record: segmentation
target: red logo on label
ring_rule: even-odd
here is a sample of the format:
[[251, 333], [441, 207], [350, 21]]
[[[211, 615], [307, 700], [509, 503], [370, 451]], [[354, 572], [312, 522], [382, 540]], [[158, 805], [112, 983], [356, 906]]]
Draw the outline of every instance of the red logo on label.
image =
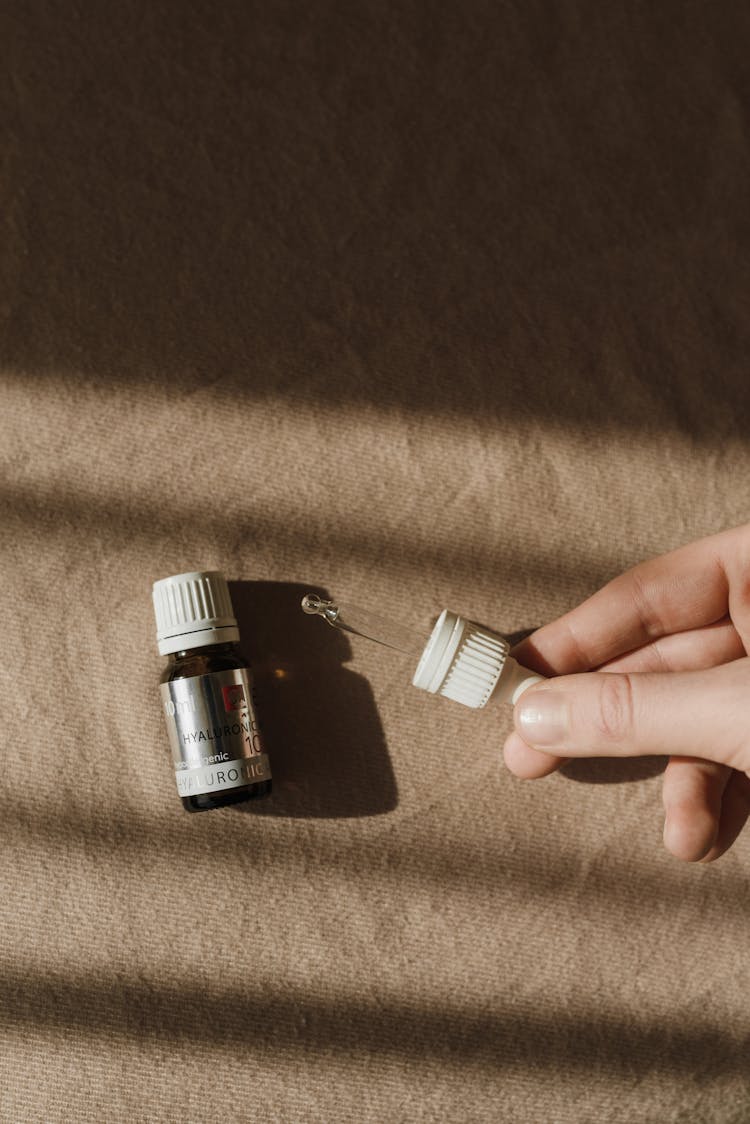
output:
[[228, 712], [246, 708], [247, 704], [245, 696], [244, 687], [242, 684], [232, 684], [222, 687], [222, 692], [225, 709]]

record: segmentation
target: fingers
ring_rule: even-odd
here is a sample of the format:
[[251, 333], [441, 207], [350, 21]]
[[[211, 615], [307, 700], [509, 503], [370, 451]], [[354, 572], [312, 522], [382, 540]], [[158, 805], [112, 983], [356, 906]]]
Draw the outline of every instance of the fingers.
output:
[[[691, 670], [716, 666], [740, 658], [744, 652], [742, 642], [731, 622], [727, 618], [704, 628], [668, 636], [618, 658], [605, 665], [605, 670], [635, 672], [653, 671], [658, 672]], [[504, 761], [512, 773], [523, 779], [537, 779], [548, 775], [567, 760], [530, 748], [515, 731], [507, 739], [504, 749]]]
[[[512, 652], [517, 661], [545, 674], [562, 677], [528, 691], [514, 709], [515, 732], [508, 737], [503, 751], [507, 766], [520, 778], [547, 776], [569, 757], [665, 754], [671, 758], [664, 777], [665, 846], [682, 860], [712, 862], [727, 850], [750, 816], [750, 702], [744, 702], [750, 683], [750, 584], [746, 578], [750, 561], [750, 528], [744, 527], [703, 540], [643, 564], [614, 580], [576, 609], [532, 635]], [[570, 675], [597, 666], [599, 674]]]
[[733, 624], [727, 617], [704, 628], [674, 634], [654, 641], [650, 644], [609, 661], [597, 670], [635, 672], [668, 672], [693, 670], [713, 667], [736, 660], [745, 655], [743, 643]]
[[711, 762], [678, 757], [670, 758], [664, 775], [663, 796], [665, 811], [664, 841], [666, 848], [681, 860], [711, 862], [723, 855], [736, 839], [750, 815], [750, 778], [745, 774]]
[[540, 629], [520, 644], [512, 653], [519, 662], [548, 675], [586, 670], [595, 667], [666, 635], [709, 625], [728, 614], [729, 586], [723, 556], [730, 555], [745, 528], [707, 538], [641, 564], [610, 582], [574, 610]]
[[560, 757], [626, 756], [660, 754], [697, 757], [716, 761], [744, 771], [750, 767], [750, 659], [744, 658], [718, 668], [669, 674], [606, 672], [561, 677], [529, 689], [514, 707], [515, 730], [529, 746]]
[[684, 861], [695, 862], [705, 858], [712, 850], [717, 840], [722, 810], [722, 796], [733, 771], [727, 766], [675, 755], [669, 760], [664, 774], [662, 796], [665, 811], [664, 842], [666, 849]]

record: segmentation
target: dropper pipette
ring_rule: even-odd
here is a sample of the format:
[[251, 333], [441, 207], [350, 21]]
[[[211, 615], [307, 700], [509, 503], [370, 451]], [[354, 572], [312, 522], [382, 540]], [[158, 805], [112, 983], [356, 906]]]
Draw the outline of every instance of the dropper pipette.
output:
[[372, 612], [347, 603], [340, 604], [324, 600], [315, 594], [308, 594], [302, 599], [301, 606], [306, 614], [320, 616], [333, 626], [341, 630], [367, 639], [407, 654], [420, 655], [424, 643], [417, 634], [397, 623]]
[[443, 695], [472, 708], [482, 708], [492, 699], [514, 704], [525, 690], [543, 677], [519, 665], [509, 654], [509, 643], [501, 635], [446, 610], [441, 613], [426, 643], [415, 633], [398, 623], [356, 606], [328, 601], [311, 592], [303, 597], [301, 607], [306, 614], [320, 616], [334, 627], [420, 659], [411, 683], [418, 688]]

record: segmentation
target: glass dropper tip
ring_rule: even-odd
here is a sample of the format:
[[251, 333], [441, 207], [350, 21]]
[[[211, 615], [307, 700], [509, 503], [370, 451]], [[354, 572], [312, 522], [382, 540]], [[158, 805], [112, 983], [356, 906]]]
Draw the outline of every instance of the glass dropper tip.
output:
[[322, 604], [321, 598], [314, 594], [306, 594], [301, 601], [302, 610], [307, 614], [312, 615], [317, 615]]
[[301, 599], [301, 607], [304, 612], [309, 615], [318, 615], [326, 619], [329, 623], [334, 624], [339, 616], [339, 608], [331, 601], [326, 601], [316, 594], [312, 593], [308, 593]]

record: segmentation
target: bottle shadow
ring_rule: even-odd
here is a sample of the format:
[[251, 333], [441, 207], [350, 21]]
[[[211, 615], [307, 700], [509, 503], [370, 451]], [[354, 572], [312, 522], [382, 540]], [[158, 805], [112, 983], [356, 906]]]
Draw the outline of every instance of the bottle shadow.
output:
[[[658, 756], [631, 758], [585, 758], [570, 760], [558, 770], [568, 780], [586, 784], [616, 784], [640, 781], [656, 776], [664, 770], [667, 758]], [[530, 636], [536, 631], [536, 627], [522, 629], [506, 636], [512, 649]]]
[[327, 599], [328, 593], [317, 585], [258, 581], [237, 581], [228, 583], [242, 638], [241, 646], [252, 666], [259, 721], [274, 780], [272, 797], [235, 806], [237, 812], [298, 818], [336, 818], [381, 815], [397, 807], [397, 786], [371, 688], [367, 680], [343, 665], [353, 654], [344, 634], [303, 614], [299, 602], [311, 589]]

